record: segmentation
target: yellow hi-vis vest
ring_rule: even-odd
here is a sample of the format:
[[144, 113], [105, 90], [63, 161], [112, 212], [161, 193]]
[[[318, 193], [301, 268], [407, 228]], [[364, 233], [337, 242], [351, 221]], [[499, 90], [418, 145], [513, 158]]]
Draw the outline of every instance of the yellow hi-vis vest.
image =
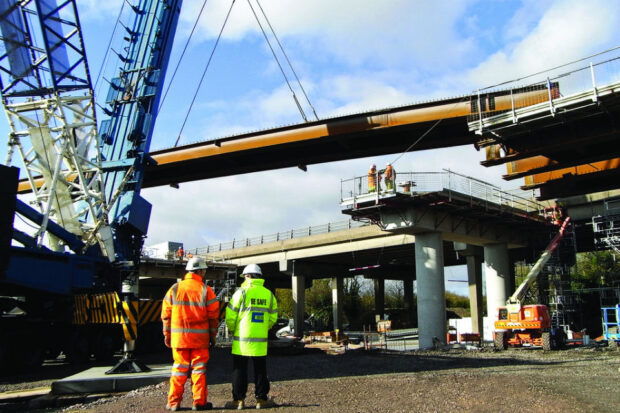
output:
[[233, 333], [232, 354], [246, 356], [267, 356], [268, 332], [277, 320], [277, 302], [273, 293], [263, 286], [264, 279], [246, 279], [234, 294], [226, 309], [226, 323], [229, 331]]

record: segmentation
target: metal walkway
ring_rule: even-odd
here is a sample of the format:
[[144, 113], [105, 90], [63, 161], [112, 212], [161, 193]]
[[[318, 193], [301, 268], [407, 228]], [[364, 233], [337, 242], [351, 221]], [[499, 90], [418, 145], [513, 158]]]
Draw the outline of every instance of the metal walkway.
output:
[[508, 221], [521, 220], [525, 219], [540, 222], [546, 221], [544, 204], [533, 199], [530, 192], [505, 192], [498, 187], [477, 179], [446, 170], [440, 172], [414, 172], [396, 173], [392, 190], [387, 190], [384, 182], [379, 182], [378, 191], [369, 191], [368, 185], [369, 175], [342, 180], [341, 185], [341, 205], [344, 209], [352, 211], [353, 215], [363, 214], [361, 210], [373, 205], [379, 205], [388, 201], [394, 202], [404, 197], [408, 198], [407, 203], [439, 208], [447, 208], [452, 207], [458, 209], [460, 216], [493, 219], [499, 218]]

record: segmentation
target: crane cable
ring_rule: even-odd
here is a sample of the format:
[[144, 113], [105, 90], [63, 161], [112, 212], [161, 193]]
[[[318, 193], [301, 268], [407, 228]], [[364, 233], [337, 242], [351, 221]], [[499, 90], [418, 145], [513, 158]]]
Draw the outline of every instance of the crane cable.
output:
[[260, 28], [263, 35], [282, 74], [289, 89], [292, 94], [294, 100], [301, 115], [305, 122], [308, 122], [306, 115], [301, 106], [285, 72], [279, 60], [265, 31], [253, 6], [252, 5], [250, 0], [246, 0]]
[[316, 119], [319, 120], [319, 118], [299, 78], [280, 41], [268, 18], [261, 5], [259, 0], [256, 0], [257, 4], [259, 7], [275, 39], [291, 70], [294, 75], [297, 82]]
[[108, 56], [111, 49], [112, 42], [121, 18], [126, 1], [124, 1], [121, 7], [118, 15], [111, 35], [100, 67], [97, 76], [97, 78], [93, 89], [96, 95], [97, 88], [107, 61]]
[[186, 51], [195, 31], [205, 7], [208, 0], [204, 0], [204, 1], [187, 40], [178, 61], [174, 71], [168, 84], [165, 92], [163, 96], [159, 105], [158, 112], [160, 112], [176, 75], [182, 61], [184, 57]]
[[204, 69], [200, 80], [193, 97], [180, 130], [177, 138], [174, 145], [175, 148], [178, 144], [187, 121], [190, 113], [192, 109], [201, 86], [207, 71], [209, 67], [213, 57], [222, 35], [224, 29], [230, 16], [235, 0], [232, 0], [231, 4], [214, 45]]
[[[568, 63], [560, 65], [519, 78], [478, 89], [479, 91], [486, 90], [523, 80], [554, 70], [574, 64], [615, 50], [620, 49], [620, 46], [616, 46], [608, 49]], [[438, 120], [428, 129], [413, 143], [404, 151], [399, 154], [392, 163], [394, 163], [400, 159], [404, 154], [408, 152], [414, 147], [436, 127], [443, 121], [443, 118]], [[462, 99], [455, 103], [455, 105], [462, 102], [471, 96], [464, 96]]]

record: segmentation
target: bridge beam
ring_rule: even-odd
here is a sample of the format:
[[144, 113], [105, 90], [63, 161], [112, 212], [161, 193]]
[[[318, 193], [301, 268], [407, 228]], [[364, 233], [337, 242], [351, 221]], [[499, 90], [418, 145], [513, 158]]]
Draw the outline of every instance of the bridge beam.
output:
[[523, 247], [528, 245], [527, 232], [514, 230], [501, 221], [496, 225], [489, 224], [477, 219], [469, 218], [427, 207], [411, 207], [404, 209], [384, 208], [379, 213], [379, 220], [386, 231], [410, 234], [415, 234], [428, 231], [441, 232], [445, 240], [480, 246], [493, 242], [497, 243], [504, 242], [511, 248]]
[[417, 276], [419, 349], [432, 348], [437, 340], [441, 343], [446, 344], [446, 317], [443, 245], [441, 232], [426, 232], [416, 236], [415, 248], [416, 270]]

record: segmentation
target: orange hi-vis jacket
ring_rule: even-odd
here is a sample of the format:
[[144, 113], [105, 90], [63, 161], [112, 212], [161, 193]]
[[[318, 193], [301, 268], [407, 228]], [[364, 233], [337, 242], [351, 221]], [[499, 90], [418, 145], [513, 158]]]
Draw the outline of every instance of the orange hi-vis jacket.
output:
[[212, 289], [204, 283], [200, 275], [188, 272], [182, 281], [175, 284], [168, 290], [163, 301], [161, 317], [163, 324], [163, 332], [166, 337], [170, 336], [172, 348], [208, 348], [211, 340], [215, 340], [219, 321], [219, 303]]
[[390, 165], [388, 165], [385, 170], [385, 178], [386, 180], [390, 180], [393, 179], [393, 167]]
[[377, 182], [377, 173], [376, 169], [372, 168], [371, 168], [368, 173], [368, 185], [369, 189], [373, 189], [376, 188]]

